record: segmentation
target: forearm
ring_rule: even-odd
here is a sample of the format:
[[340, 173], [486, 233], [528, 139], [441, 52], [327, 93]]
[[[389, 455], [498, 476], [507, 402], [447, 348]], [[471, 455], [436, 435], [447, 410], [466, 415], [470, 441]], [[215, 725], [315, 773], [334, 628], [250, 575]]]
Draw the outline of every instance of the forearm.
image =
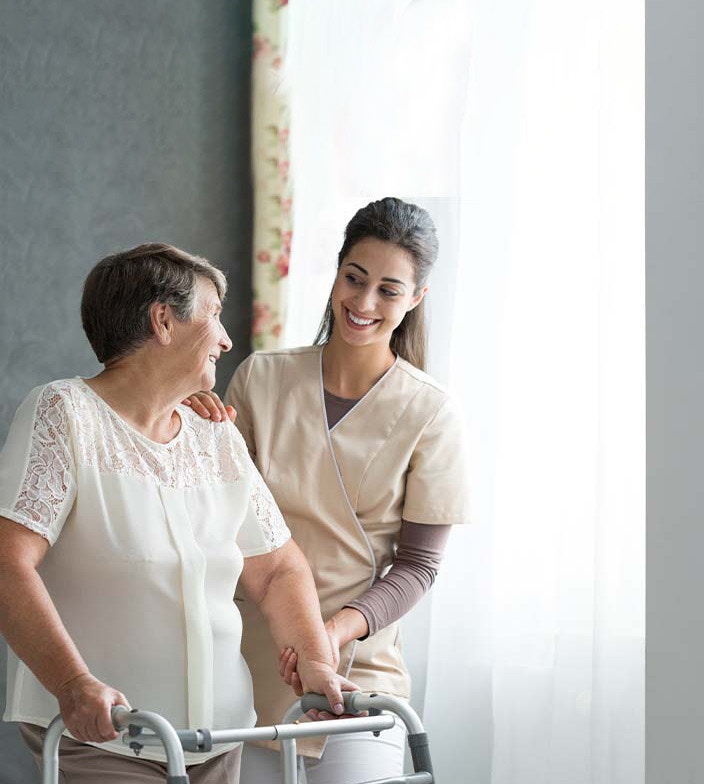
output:
[[295, 545], [269, 579], [266, 591], [259, 602], [259, 606], [269, 623], [273, 639], [279, 648], [291, 647], [304, 659], [334, 665], [330, 645], [321, 617], [318, 598], [309, 565]]
[[398, 548], [390, 570], [384, 577], [376, 581], [368, 590], [344, 607], [327, 625], [337, 622], [344, 633], [337, 637], [341, 644], [373, 634], [398, 620], [413, 608], [431, 587], [437, 574], [451, 526], [447, 525], [425, 525], [402, 521]]
[[41, 578], [34, 567], [24, 564], [0, 563], [0, 632], [14, 652], [29, 668], [45, 688], [55, 696], [60, 688], [73, 679], [89, 671], [63, 624]]

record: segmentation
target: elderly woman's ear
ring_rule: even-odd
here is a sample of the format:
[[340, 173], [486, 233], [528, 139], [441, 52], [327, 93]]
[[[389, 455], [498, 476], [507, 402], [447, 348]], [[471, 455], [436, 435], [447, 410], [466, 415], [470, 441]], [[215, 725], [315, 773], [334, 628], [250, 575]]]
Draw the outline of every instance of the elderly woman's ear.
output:
[[171, 341], [174, 316], [172, 308], [168, 304], [158, 303], [153, 303], [150, 308], [150, 321], [153, 335], [161, 345], [168, 345]]

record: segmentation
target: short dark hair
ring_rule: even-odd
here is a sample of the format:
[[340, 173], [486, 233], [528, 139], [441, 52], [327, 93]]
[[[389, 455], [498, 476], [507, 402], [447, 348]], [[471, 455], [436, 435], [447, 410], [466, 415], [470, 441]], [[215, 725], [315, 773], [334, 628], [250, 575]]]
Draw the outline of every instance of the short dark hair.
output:
[[136, 350], [151, 336], [150, 309], [153, 303], [169, 304], [180, 321], [188, 321], [193, 317], [198, 277], [213, 282], [221, 302], [225, 297], [227, 286], [224, 274], [207, 260], [166, 244], [148, 243], [101, 259], [92, 269], [85, 280], [81, 305], [81, 315], [84, 331], [99, 361], [105, 363], [125, 356]]
[[[428, 212], [419, 206], [394, 197], [386, 197], [362, 207], [346, 226], [344, 242], [338, 255], [338, 268], [355, 245], [364, 239], [373, 238], [392, 243], [409, 253], [414, 271], [415, 294], [424, 286], [437, 258], [439, 247], [435, 226]], [[390, 345], [392, 351], [420, 369], [425, 371], [427, 344], [424, 299], [417, 307], [407, 313], [392, 335]], [[316, 345], [326, 344], [331, 338], [334, 324], [331, 294], [315, 341]]]

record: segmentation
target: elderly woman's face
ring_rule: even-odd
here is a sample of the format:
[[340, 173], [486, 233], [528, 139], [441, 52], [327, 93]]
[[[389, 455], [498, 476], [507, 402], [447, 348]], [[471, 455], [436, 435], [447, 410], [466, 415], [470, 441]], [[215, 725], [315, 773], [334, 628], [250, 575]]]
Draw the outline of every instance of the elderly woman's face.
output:
[[199, 277], [197, 284], [197, 290], [193, 319], [188, 322], [177, 322], [175, 335], [176, 345], [182, 358], [184, 372], [192, 382], [194, 391], [211, 389], [214, 385], [216, 377], [216, 363], [222, 353], [232, 349], [232, 343], [220, 319], [222, 306], [215, 287], [211, 281]]

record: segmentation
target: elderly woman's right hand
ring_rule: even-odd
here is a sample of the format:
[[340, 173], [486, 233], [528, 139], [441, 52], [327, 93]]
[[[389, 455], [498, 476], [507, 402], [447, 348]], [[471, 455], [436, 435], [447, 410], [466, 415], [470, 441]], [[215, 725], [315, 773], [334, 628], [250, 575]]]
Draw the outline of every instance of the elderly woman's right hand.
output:
[[231, 420], [234, 424], [237, 414], [235, 410], [232, 406], [226, 406], [215, 392], [211, 391], [203, 391], [193, 394], [182, 402], [191, 407], [202, 418], [210, 419], [217, 422]]
[[103, 683], [89, 673], [86, 673], [75, 677], [63, 684], [56, 693], [60, 711], [67, 728], [77, 741], [98, 743], [113, 740], [119, 735], [114, 728], [111, 717], [111, 708], [116, 705], [123, 705], [130, 709], [129, 703], [123, 694]]

